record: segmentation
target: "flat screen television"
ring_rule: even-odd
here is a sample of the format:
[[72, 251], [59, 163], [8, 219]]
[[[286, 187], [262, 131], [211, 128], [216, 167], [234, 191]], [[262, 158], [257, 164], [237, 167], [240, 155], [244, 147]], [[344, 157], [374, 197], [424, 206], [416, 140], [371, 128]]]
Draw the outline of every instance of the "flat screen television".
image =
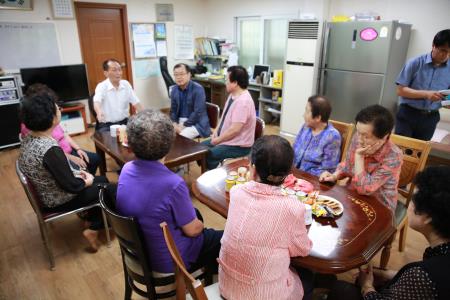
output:
[[89, 92], [86, 68], [85, 64], [77, 64], [75, 65], [66, 65], [45, 67], [33, 68], [26, 68], [20, 69], [22, 80], [25, 86], [24, 93], [30, 84], [41, 83], [46, 85], [52, 89], [59, 96], [59, 102], [69, 102], [89, 98]]

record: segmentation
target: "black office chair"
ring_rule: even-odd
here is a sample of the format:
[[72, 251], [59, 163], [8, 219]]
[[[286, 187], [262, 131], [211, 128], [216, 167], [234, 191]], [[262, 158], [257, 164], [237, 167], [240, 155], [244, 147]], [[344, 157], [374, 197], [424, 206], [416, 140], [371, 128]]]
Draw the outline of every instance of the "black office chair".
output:
[[166, 85], [167, 90], [169, 98], [170, 98], [169, 87], [174, 85], [176, 84], [175, 82], [168, 71], [167, 58], [166, 56], [162, 56], [159, 60], [160, 64], [160, 68], [162, 76]]

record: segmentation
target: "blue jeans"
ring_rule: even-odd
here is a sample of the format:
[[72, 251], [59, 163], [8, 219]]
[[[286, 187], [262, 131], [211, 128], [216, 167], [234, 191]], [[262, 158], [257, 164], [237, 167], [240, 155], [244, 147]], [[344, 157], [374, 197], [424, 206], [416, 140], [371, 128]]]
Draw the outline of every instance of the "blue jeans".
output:
[[210, 139], [201, 142], [205, 145], [209, 147], [209, 151], [207, 155], [207, 166], [208, 170], [214, 169], [218, 166], [220, 162], [227, 158], [236, 158], [245, 156], [250, 153], [251, 147], [244, 147], [224, 145], [212, 145]]

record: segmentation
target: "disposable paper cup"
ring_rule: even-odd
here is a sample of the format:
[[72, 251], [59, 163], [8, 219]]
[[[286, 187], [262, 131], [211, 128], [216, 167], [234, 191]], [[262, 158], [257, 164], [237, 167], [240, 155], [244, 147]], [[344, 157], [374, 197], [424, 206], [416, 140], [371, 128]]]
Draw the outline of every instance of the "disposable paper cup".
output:
[[304, 214], [305, 220], [305, 225], [311, 225], [312, 223], [312, 209], [311, 205], [307, 204], [305, 204], [305, 216]]
[[117, 129], [121, 127], [120, 125], [111, 125], [110, 128], [110, 133], [111, 137], [117, 137]]

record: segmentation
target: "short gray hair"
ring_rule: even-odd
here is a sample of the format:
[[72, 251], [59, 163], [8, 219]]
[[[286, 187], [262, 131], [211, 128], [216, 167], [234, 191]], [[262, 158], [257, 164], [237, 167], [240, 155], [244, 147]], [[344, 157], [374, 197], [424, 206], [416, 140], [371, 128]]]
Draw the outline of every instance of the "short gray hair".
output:
[[128, 144], [138, 158], [146, 160], [158, 160], [164, 157], [169, 152], [175, 136], [175, 131], [172, 123], [169, 117], [159, 111], [152, 109], [146, 109], [131, 117], [127, 125]]

